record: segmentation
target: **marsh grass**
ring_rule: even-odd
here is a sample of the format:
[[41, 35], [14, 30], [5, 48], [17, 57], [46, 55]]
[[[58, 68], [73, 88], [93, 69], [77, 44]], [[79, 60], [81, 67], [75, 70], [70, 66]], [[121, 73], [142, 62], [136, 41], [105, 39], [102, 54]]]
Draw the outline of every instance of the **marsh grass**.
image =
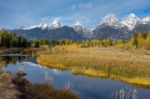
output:
[[47, 84], [35, 84], [30, 86], [30, 90], [33, 92], [32, 95], [26, 95], [27, 97], [27, 99], [77, 99], [79, 98], [72, 93], [72, 92], [67, 89], [59, 90], [54, 89], [54, 88]]
[[[82, 48], [78, 46], [58, 46], [53, 48], [52, 48], [50, 52], [39, 52], [38, 54], [37, 61], [38, 63], [52, 68], [56, 68], [66, 70], [70, 69], [74, 73], [84, 74], [92, 76], [105, 77], [109, 77], [113, 79], [122, 80], [130, 83], [139, 85], [150, 86], [150, 59], [149, 54], [144, 54], [150, 52], [131, 50], [127, 50], [112, 48], [102, 48], [96, 47], [86, 48]], [[146, 55], [147, 57], [144, 56]]]
[[138, 99], [138, 93], [136, 89], [130, 90], [132, 89], [128, 90], [123, 88], [119, 90], [115, 90], [112, 94], [112, 95], [110, 99]]

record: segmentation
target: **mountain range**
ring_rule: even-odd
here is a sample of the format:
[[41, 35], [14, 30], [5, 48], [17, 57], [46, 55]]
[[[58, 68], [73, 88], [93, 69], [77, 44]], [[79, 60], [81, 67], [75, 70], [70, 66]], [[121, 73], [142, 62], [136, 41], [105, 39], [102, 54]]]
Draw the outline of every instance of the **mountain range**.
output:
[[103, 39], [107, 38], [114, 39], [129, 39], [133, 34], [142, 32], [150, 30], [150, 15], [143, 18], [139, 18], [134, 14], [130, 14], [126, 16], [121, 20], [119, 20], [114, 14], [110, 14], [106, 16], [102, 19], [102, 20], [96, 27], [95, 29], [90, 29], [83, 26], [78, 22], [72, 26], [61, 26], [60, 22], [59, 21], [55, 21], [50, 24], [43, 23], [38, 25], [34, 25], [29, 27], [25, 27], [18, 29], [8, 30], [15, 33], [18, 35], [21, 35], [28, 39], [36, 38], [39, 39], [43, 38], [52, 39], [70, 39], [74, 40], [91, 39], [95, 38], [98, 39]]

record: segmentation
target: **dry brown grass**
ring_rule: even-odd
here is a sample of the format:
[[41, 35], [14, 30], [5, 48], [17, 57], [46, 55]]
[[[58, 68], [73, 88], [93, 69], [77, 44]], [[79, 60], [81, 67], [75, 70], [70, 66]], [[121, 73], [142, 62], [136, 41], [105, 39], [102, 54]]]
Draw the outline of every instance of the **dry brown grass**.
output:
[[49, 52], [39, 53], [37, 60], [38, 62], [39, 63], [53, 68], [68, 69], [72, 70], [75, 73], [81, 73], [93, 76], [109, 77], [115, 79], [123, 80], [128, 82], [130, 83], [142, 85], [150, 85], [150, 59], [149, 51], [131, 50], [127, 50], [111, 48], [100, 48], [96, 47], [88, 48], [81, 48], [78, 46], [58, 46], [54, 48]]

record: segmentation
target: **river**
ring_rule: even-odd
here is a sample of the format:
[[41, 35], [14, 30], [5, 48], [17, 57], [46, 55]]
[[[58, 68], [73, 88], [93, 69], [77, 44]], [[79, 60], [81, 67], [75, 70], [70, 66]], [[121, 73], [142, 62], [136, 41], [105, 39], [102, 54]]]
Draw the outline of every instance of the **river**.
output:
[[120, 97], [124, 97], [124, 99], [150, 99], [150, 88], [142, 88], [142, 87], [129, 84], [122, 81], [115, 80], [108, 78], [89, 77], [85, 75], [78, 75], [74, 74], [70, 71], [64, 71], [56, 69], [46, 68], [48, 67], [39, 65], [33, 57], [24, 55], [16, 54], [9, 54], [5, 55], [2, 55], [1, 58], [5, 61], [6, 65], [1, 68], [4, 71], [10, 72], [14, 73], [19, 70], [23, 70], [27, 75], [24, 77], [32, 83], [47, 83], [58, 89], [61, 89], [66, 87], [73, 91], [74, 93], [78, 95], [83, 99], [120, 99]]

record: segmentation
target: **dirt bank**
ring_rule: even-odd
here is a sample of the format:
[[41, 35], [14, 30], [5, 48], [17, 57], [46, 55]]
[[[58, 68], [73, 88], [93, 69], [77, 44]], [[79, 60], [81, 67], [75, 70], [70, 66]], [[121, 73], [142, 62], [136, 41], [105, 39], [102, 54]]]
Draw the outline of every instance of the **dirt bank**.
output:
[[0, 78], [0, 99], [18, 99], [18, 97], [21, 93], [17, 90], [16, 85], [13, 84], [11, 78], [12, 80], [12, 76], [7, 74], [3, 74], [5, 75], [1, 75]]

